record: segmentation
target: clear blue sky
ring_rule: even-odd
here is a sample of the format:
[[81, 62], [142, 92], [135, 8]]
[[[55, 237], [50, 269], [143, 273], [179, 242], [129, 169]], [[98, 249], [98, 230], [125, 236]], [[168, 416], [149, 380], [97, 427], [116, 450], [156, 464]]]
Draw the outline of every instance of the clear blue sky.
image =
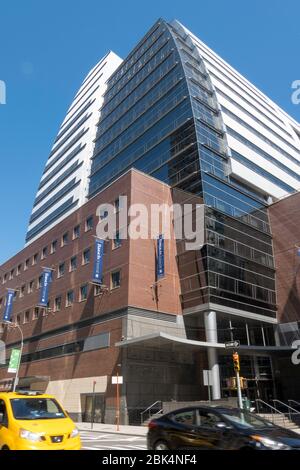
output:
[[212, 1], [190, 0], [154, 0], [150, 1], [134, 0], [115, 0], [106, 2], [99, 0], [53, 0], [49, 1], [27, 0], [7, 0], [0, 3], [0, 79], [7, 83], [7, 105], [0, 105], [0, 202], [0, 263], [7, 259], [23, 247], [28, 220], [38, 183], [54, 137], [69, 105], [85, 74], [110, 48], [123, 58], [159, 16], [169, 20], [176, 18], [181, 22], [298, 120], [300, 119], [300, 106], [291, 104], [291, 82], [300, 78], [299, 59], [300, 30], [299, 26], [300, 4], [299, 0], [216, 0]]

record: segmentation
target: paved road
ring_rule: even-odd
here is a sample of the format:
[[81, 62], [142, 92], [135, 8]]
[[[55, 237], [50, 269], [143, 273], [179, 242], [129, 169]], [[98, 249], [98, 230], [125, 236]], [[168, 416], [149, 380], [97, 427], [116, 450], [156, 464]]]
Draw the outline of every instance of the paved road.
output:
[[118, 434], [112, 434], [100, 432], [81, 431], [80, 433], [82, 442], [82, 449], [85, 450], [146, 450], [146, 438], [141, 436], [137, 436]]

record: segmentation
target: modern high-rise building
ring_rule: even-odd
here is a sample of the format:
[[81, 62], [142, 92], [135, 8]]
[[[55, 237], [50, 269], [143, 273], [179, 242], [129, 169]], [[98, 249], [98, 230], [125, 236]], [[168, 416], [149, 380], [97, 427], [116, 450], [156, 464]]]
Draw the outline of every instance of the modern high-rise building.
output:
[[[212, 370], [212, 398], [217, 399], [237, 393], [230, 385], [232, 377], [232, 358], [224, 343], [233, 338], [240, 341], [241, 373], [248, 380], [247, 397], [267, 401], [272, 397], [292, 398], [290, 388], [281, 396], [276, 365], [279, 354], [290, 355], [290, 345], [280, 343], [276, 291], [276, 271], [269, 214], [269, 205], [300, 189], [300, 125], [177, 21], [169, 22], [159, 19], [123, 62], [111, 52], [90, 73], [77, 94], [58, 135], [40, 184], [30, 222], [25, 249], [2, 266], [2, 288], [15, 286], [21, 294], [16, 294], [14, 319], [25, 328], [25, 344], [23, 373], [27, 375], [43, 374], [49, 378], [48, 390], [57, 393], [77, 419], [91, 412], [91, 383], [96, 381], [101, 419], [114, 420], [114, 392], [110, 379], [120, 362], [123, 376], [122, 401], [123, 418], [132, 422], [148, 406], [157, 401], [206, 399], [208, 394], [203, 382], [202, 369]], [[112, 240], [105, 245], [103, 287], [91, 285], [97, 205], [112, 202], [119, 214], [119, 197], [127, 194], [130, 203], [182, 203], [186, 200], [205, 202], [205, 240], [202, 249], [186, 251], [181, 242], [165, 241], [165, 278], [158, 283], [156, 277], [154, 240]], [[48, 310], [42, 315], [36, 308], [42, 266], [49, 266], [54, 270]], [[16, 336], [9, 340], [8, 331], [6, 338], [10, 346], [16, 343]], [[289, 318], [281, 312], [279, 318]]]
[[79, 207], [86, 202], [90, 169], [97, 124], [100, 116], [99, 112], [103, 99], [103, 94], [106, 88], [106, 81], [121, 63], [121, 59], [112, 52], [108, 52], [86, 76], [73, 101], [60, 127], [49, 156], [39, 185], [29, 223], [28, 231], [26, 237], [26, 243], [30, 243], [39, 237]]
[[[170, 23], [161, 20], [156, 23], [108, 81], [96, 137], [90, 181], [89, 196], [93, 196], [128, 169], [134, 167], [170, 185], [201, 196], [206, 206], [205, 222], [206, 232], [206, 246], [194, 254], [201, 268], [187, 273], [187, 263], [194, 263], [194, 259], [189, 261], [186, 253], [178, 254], [178, 265], [181, 282], [181, 298], [183, 313], [196, 328], [203, 327], [219, 333], [211, 336], [212, 340], [230, 338], [230, 328], [235, 328], [239, 335], [272, 345], [274, 341], [271, 325], [276, 323], [275, 267], [273, 257], [272, 240], [267, 210], [269, 203], [300, 188], [300, 129], [298, 124], [268, 98], [219, 57], [177, 21]], [[216, 351], [209, 349], [209, 365], [212, 370], [218, 369]], [[220, 398], [220, 387], [216, 378], [213, 397]]]

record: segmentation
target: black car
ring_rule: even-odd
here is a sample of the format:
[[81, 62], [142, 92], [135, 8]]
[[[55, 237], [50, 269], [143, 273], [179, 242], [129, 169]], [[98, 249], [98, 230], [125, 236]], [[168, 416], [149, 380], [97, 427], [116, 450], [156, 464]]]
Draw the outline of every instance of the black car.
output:
[[196, 406], [176, 410], [168, 413], [157, 419], [152, 420], [148, 425], [147, 444], [149, 450], [175, 450], [179, 449], [218, 450], [300, 450], [300, 434], [291, 431], [275, 425], [255, 414], [240, 409], [221, 407], [201, 407]]

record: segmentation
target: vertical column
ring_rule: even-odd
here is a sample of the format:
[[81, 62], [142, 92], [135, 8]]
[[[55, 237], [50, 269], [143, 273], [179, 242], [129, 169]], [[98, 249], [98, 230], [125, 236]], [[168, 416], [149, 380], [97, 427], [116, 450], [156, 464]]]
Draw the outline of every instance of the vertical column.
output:
[[[220, 375], [219, 370], [218, 357], [216, 348], [210, 347], [208, 349], [208, 364], [212, 374], [212, 399], [216, 400], [221, 398], [220, 381]], [[218, 342], [217, 333], [217, 329], [216, 312], [210, 311], [204, 314], [205, 325], [206, 339], [207, 342]]]

